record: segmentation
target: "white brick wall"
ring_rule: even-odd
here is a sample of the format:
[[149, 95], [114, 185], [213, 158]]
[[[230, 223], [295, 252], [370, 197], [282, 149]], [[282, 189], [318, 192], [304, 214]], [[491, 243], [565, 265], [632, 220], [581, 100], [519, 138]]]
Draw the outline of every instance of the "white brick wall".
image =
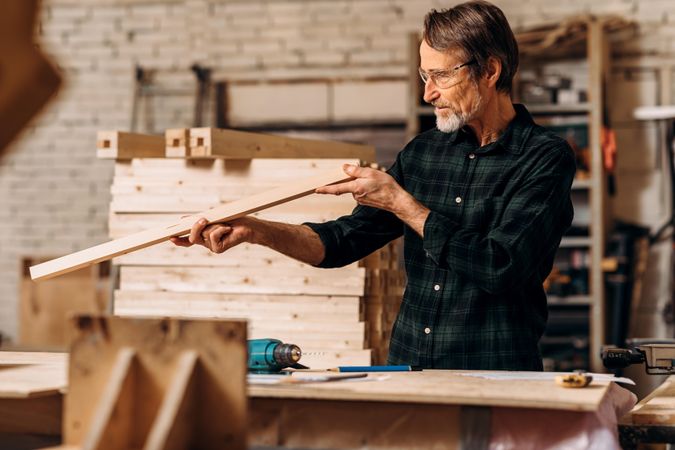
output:
[[[16, 336], [16, 307], [19, 275], [18, 260], [23, 255], [59, 255], [106, 240], [105, 227], [112, 163], [95, 159], [94, 140], [96, 129], [129, 128], [134, 64], [161, 69], [157, 82], [166, 87], [192, 89], [194, 81], [188, 69], [195, 61], [213, 68], [219, 77], [262, 80], [302, 78], [406, 77], [407, 33], [420, 29], [423, 16], [431, 8], [442, 8], [458, 2], [435, 0], [223, 0], [127, 1], [95, 0], [44, 0], [41, 24], [42, 46], [55, 56], [66, 77], [67, 86], [0, 163], [0, 266], [0, 332]], [[618, 54], [657, 54], [675, 56], [675, 14], [672, 0], [571, 0], [553, 3], [548, 0], [497, 0], [514, 26], [531, 25], [582, 12], [619, 13], [640, 23], [639, 35], [616, 49]], [[386, 102], [387, 112], [403, 119], [406, 90], [393, 81], [392, 86], [390, 98], [371, 85], [346, 84], [343, 90], [353, 102], [363, 101], [364, 108], [338, 101], [330, 111], [323, 96], [315, 100], [297, 97], [311, 114], [363, 119], [363, 114], [379, 114], [373, 105]], [[620, 150], [621, 194], [630, 202], [642, 202], [646, 192], [659, 190], [650, 174], [656, 169], [635, 153], [638, 141]], [[191, 123], [193, 99], [189, 96], [177, 96], [156, 102], [154, 124], [157, 130]], [[643, 208], [645, 217], [624, 217], [651, 222], [655, 208]], [[624, 193], [623, 186], [640, 186], [640, 198]], [[271, 108], [269, 112], [285, 117], [283, 108]], [[259, 99], [266, 88], [263, 84], [262, 91], [245, 93]], [[232, 114], [247, 115], [243, 106]], [[627, 207], [621, 217], [634, 215]]]

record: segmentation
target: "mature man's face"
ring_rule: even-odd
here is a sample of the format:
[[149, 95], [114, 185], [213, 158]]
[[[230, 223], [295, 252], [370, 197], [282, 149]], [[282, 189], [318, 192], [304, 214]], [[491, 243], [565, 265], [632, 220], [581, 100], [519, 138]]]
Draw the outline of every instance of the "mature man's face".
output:
[[434, 106], [437, 126], [440, 131], [449, 133], [461, 128], [476, 117], [482, 107], [482, 98], [476, 82], [471, 79], [469, 67], [455, 68], [468, 62], [462, 59], [461, 52], [440, 52], [432, 48], [423, 40], [420, 46], [420, 67], [424, 73], [429, 74], [429, 78], [425, 85], [424, 100]]

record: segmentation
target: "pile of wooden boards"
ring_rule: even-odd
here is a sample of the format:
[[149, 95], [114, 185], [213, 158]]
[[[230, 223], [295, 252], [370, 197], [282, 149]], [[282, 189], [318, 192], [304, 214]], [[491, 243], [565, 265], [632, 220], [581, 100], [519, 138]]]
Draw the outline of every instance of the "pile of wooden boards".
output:
[[[114, 311], [116, 315], [244, 318], [249, 320], [248, 338], [274, 338], [299, 345], [304, 353], [302, 363], [313, 368], [323, 368], [337, 365], [383, 363], [386, 358], [391, 329], [397, 313], [404, 285], [404, 273], [399, 267], [399, 241], [386, 246], [358, 262], [339, 269], [319, 269], [298, 262], [260, 246], [243, 244], [222, 254], [215, 254], [202, 247], [181, 248], [166, 242], [118, 257], [113, 261], [120, 269], [119, 287], [114, 294]], [[118, 238], [229, 202], [326, 171], [346, 163], [357, 164], [374, 160], [374, 149], [368, 146], [296, 139], [285, 137], [204, 128], [166, 131], [166, 136], [152, 136], [118, 132], [100, 132], [98, 142], [98, 157], [116, 159], [109, 222], [110, 238]], [[322, 196], [315, 194], [253, 214], [261, 218], [292, 223], [323, 222], [350, 213], [356, 204], [351, 196]]]

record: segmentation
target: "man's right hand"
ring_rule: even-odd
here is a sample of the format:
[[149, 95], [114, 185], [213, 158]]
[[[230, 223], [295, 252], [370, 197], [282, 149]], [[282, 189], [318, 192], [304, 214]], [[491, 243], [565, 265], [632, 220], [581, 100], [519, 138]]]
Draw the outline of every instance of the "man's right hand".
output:
[[249, 222], [252, 219], [246, 218], [242, 218], [223, 224], [213, 224], [209, 225], [207, 220], [203, 218], [195, 223], [192, 227], [189, 236], [183, 237], [172, 237], [171, 242], [177, 246], [186, 247], [190, 247], [194, 245], [201, 245], [216, 253], [222, 253], [231, 248], [250, 239], [252, 232]]

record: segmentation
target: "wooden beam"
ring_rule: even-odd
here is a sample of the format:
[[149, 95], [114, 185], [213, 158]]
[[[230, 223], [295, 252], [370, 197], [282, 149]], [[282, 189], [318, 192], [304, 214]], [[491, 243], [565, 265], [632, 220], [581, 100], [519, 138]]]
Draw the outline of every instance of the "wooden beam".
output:
[[180, 128], [178, 129], [167, 129], [165, 132], [165, 156], [168, 158], [183, 158], [191, 156], [189, 152], [189, 147], [190, 129], [186, 128]]
[[145, 158], [163, 158], [165, 155], [165, 142], [164, 137], [156, 135], [148, 135], [136, 133], [131, 133], [119, 131], [99, 131], [97, 134], [97, 157], [103, 159], [122, 159]]
[[119, 350], [111, 372], [91, 421], [90, 426], [83, 442], [82, 448], [88, 450], [104, 449], [109, 450], [118, 449], [123, 450], [131, 447], [131, 432], [133, 428], [134, 372], [134, 364], [136, 353], [134, 349], [125, 346]]
[[189, 136], [189, 156], [194, 157], [236, 159], [272, 158], [357, 158], [369, 162], [375, 162], [375, 148], [372, 146], [331, 141], [303, 139], [223, 129], [207, 128], [191, 128]]
[[340, 167], [328, 172], [236, 201], [198, 214], [181, 219], [176, 223], [143, 231], [118, 239], [114, 240], [37, 265], [30, 267], [31, 279], [36, 280], [47, 279], [124, 254], [162, 242], [166, 241], [175, 236], [187, 235], [197, 218], [204, 217], [211, 223], [226, 222], [265, 209], [303, 197], [314, 192], [316, 188], [349, 180], [349, 176]]
[[177, 450], [189, 448], [194, 439], [193, 437], [197, 403], [196, 394], [196, 372], [200, 354], [195, 350], [186, 350], [179, 358], [176, 371], [167, 389], [158, 413], [149, 432], [143, 450]]

